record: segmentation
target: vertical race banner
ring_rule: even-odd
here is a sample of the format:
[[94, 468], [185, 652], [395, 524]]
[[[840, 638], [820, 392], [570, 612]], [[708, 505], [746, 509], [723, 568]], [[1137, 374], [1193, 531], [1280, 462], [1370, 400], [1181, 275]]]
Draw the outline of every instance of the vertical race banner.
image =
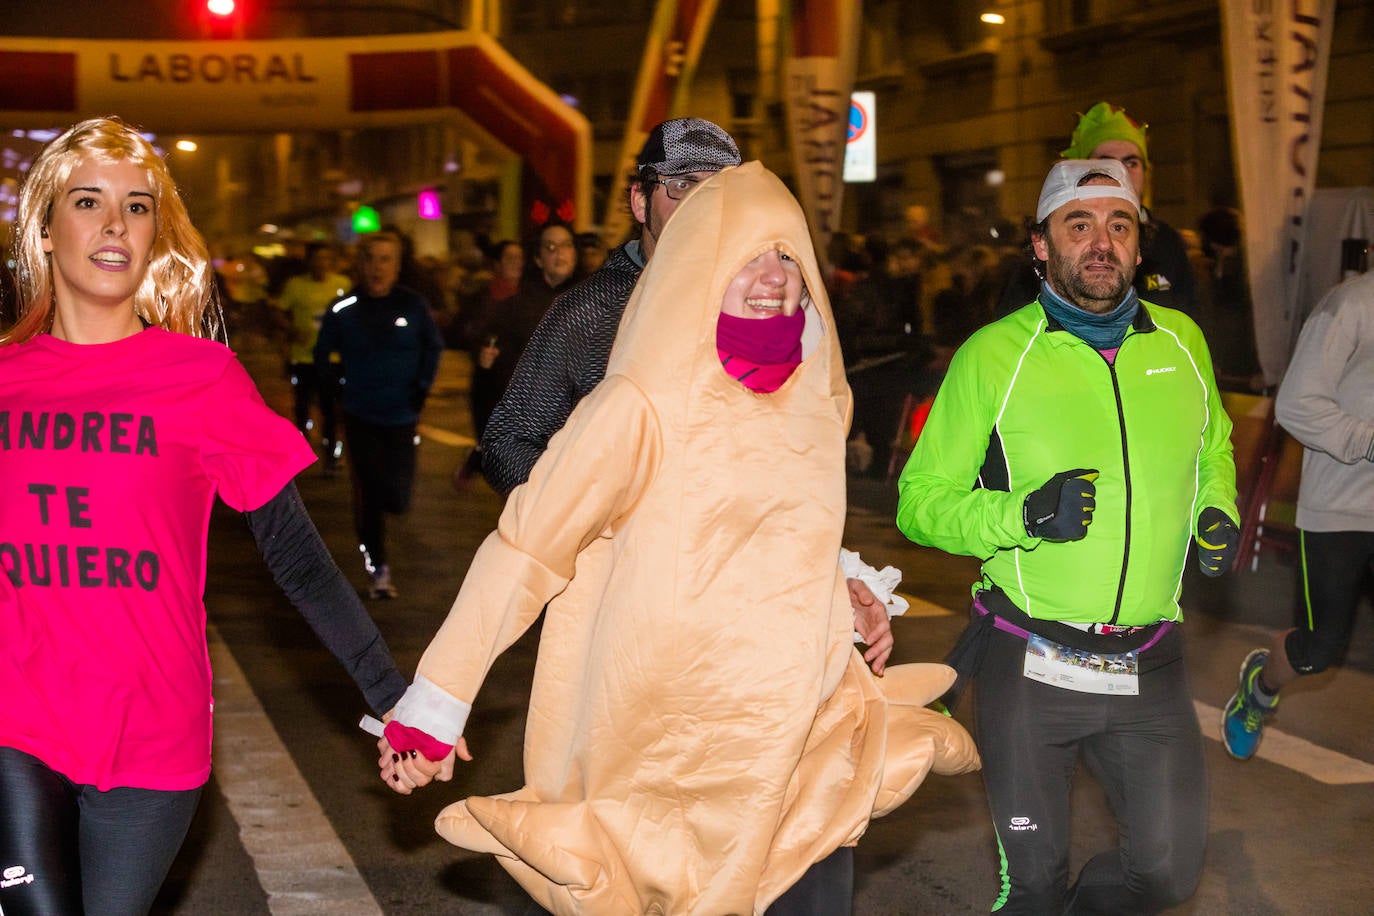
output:
[[1306, 214], [1313, 190], [1321, 140], [1325, 91], [1336, 0], [1221, 0], [1234, 145], [1244, 221], [1245, 244], [1257, 353], [1266, 385], [1278, 385], [1286, 369], [1304, 317], [1299, 309], [1298, 290], [1307, 233]]
[[784, 66], [784, 93], [796, 184], [808, 220], [817, 257], [827, 274], [830, 239], [838, 227], [843, 200], [843, 179], [852, 89], [857, 61], [861, 0], [793, 0], [791, 15], [791, 48]]
[[633, 170], [635, 158], [653, 126], [668, 118], [686, 116], [692, 79], [720, 0], [659, 0], [645, 41], [643, 54], [620, 151], [612, 177], [612, 191], [607, 199], [602, 222], [602, 237], [611, 245], [619, 244], [630, 230], [630, 218], [620, 191], [624, 177]]

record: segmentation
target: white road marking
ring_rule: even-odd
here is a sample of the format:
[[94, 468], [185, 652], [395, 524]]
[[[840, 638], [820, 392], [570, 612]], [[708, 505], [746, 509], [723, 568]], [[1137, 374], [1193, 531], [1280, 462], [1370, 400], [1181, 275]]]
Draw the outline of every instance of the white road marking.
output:
[[[1374, 765], [1339, 753], [1285, 733], [1271, 726], [1266, 726], [1256, 757], [1288, 768], [1328, 785], [1344, 785], [1374, 782]], [[1221, 741], [1221, 709], [1196, 701], [1194, 704], [1204, 736]]]
[[[1374, 783], [1374, 764], [1348, 756], [1286, 733], [1267, 725], [1256, 757], [1286, 767], [1324, 784], [1339, 785]], [[1196, 701], [1194, 705], [1203, 735], [1213, 740], [1221, 741], [1221, 709]], [[947, 609], [902, 592], [898, 592], [912, 604], [904, 617], [932, 617], [952, 614]]]
[[901, 616], [909, 618], [918, 618], [944, 616], [952, 616], [952, 612], [936, 604], [904, 592], [899, 591], [895, 593], [909, 602], [910, 608]]
[[444, 445], [455, 447], [471, 447], [476, 445], [476, 441], [472, 437], [463, 435], [425, 424], [418, 424], [416, 430], [420, 435]]
[[273, 916], [302, 916], [327, 912], [334, 916], [381, 916], [382, 911], [273, 727], [230, 651], [212, 625], [208, 630], [210, 656], [214, 672], [215, 726], [213, 758], [216, 781], [237, 823], [244, 848], [250, 855]]

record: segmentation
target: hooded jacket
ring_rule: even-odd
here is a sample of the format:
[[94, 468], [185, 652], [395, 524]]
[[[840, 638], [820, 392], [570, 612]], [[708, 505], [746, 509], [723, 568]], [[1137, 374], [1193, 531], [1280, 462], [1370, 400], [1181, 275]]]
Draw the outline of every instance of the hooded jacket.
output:
[[[844, 447], [851, 403], [829, 307], [801, 209], [776, 176], [752, 162], [711, 177], [677, 210], [627, 307], [604, 381], [576, 408], [524, 484], [512, 493], [495, 532], [480, 547], [449, 616], [422, 659], [417, 679], [396, 717], [447, 742], [456, 739], [490, 665], [537, 617], [547, 601], [525, 739], [525, 787], [501, 796], [469, 798], [442, 811], [436, 829], [454, 844], [494, 855], [540, 904], [558, 913], [760, 914], [814, 863], [861, 836], [869, 820], [905, 800], [930, 770], [961, 773], [978, 765], [970, 738], [958, 724], [923, 707], [951, 683], [953, 672], [941, 665], [896, 666], [878, 681], [852, 645], [852, 612], [837, 558], [845, 514]], [[775, 393], [753, 393], [725, 373], [716, 352], [716, 324], [725, 287], [746, 262], [774, 247], [799, 260], [809, 294], [807, 355]]]

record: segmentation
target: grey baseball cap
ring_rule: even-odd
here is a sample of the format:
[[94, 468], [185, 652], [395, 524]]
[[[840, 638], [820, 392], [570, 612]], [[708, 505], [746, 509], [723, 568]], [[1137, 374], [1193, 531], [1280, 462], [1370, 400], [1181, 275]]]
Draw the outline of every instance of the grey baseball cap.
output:
[[636, 170], [641, 175], [650, 171], [663, 177], [702, 171], [716, 171], [741, 164], [741, 157], [734, 139], [724, 130], [712, 122], [698, 118], [679, 118], [661, 122], [652, 129], [637, 157]]
[[[1036, 221], [1040, 222], [1062, 206], [1072, 201], [1108, 197], [1116, 197], [1128, 202], [1139, 217], [1140, 203], [1124, 164], [1112, 159], [1064, 159], [1054, 163], [1043, 185], [1036, 212]], [[1083, 183], [1092, 176], [1100, 175], [1112, 179], [1117, 184]]]

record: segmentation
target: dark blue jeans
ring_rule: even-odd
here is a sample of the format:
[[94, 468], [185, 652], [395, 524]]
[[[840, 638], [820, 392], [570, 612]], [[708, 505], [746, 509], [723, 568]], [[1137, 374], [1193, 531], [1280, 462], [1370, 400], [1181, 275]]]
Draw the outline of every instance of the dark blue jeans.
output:
[[116, 916], [141, 916], [149, 911], [192, 822], [202, 789], [171, 791], [119, 787], [103, 792], [90, 785], [76, 784], [34, 757], [9, 747], [0, 747], [0, 862], [5, 868], [0, 894], [0, 911], [7, 916], [79, 916], [83, 913]]

